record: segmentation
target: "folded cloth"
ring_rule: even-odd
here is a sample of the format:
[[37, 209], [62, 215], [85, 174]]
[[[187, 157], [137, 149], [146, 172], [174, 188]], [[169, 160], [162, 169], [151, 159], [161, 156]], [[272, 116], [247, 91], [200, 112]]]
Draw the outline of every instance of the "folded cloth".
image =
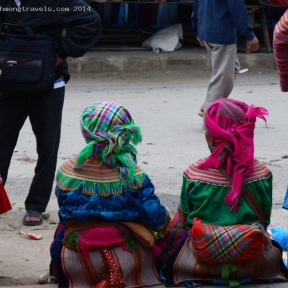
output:
[[288, 230], [287, 230], [282, 227], [278, 226], [273, 226], [275, 227], [268, 227], [267, 230], [270, 231], [271, 231], [272, 237], [272, 239], [278, 242], [283, 250], [287, 251], [288, 249]]

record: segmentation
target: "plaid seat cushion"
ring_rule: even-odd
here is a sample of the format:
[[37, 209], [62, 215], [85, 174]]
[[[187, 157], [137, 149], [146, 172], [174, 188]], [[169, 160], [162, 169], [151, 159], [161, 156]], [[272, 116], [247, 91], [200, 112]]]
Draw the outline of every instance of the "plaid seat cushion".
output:
[[199, 218], [195, 218], [194, 223], [190, 231], [190, 237], [194, 250], [195, 255], [199, 261], [201, 261], [212, 264], [230, 262], [242, 261], [256, 258], [264, 247], [266, 245], [271, 242], [269, 236], [260, 223], [254, 223], [250, 225], [243, 224], [239, 224], [228, 226], [215, 226], [203, 223]]

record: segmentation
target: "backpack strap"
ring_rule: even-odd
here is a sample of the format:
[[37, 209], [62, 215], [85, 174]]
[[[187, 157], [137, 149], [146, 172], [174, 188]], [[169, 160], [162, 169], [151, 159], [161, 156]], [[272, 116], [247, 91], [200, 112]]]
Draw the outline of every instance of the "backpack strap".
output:
[[[260, 224], [262, 224], [265, 228], [265, 218], [262, 211], [259, 201], [249, 188], [247, 186], [247, 188], [241, 195], [245, 200], [251, 207], [257, 216], [259, 220]], [[227, 173], [223, 166], [222, 165], [218, 168], [220, 172], [226, 179], [230, 184], [232, 183], [232, 179]]]
[[262, 224], [265, 228], [265, 219], [259, 202], [255, 195], [253, 194], [251, 190], [247, 187], [247, 188], [242, 194], [243, 197], [250, 206], [251, 206], [258, 218], [261, 225]]

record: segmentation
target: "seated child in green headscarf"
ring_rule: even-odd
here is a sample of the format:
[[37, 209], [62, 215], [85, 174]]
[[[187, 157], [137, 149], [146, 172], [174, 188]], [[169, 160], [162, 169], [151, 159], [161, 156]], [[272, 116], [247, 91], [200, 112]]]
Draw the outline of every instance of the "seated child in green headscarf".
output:
[[159, 235], [164, 231], [170, 220], [169, 214], [154, 193], [154, 187], [148, 176], [136, 163], [136, 150], [134, 146], [140, 142], [142, 137], [139, 126], [135, 125], [130, 113], [121, 105], [105, 101], [100, 101], [86, 108], [80, 118], [81, 130], [87, 144], [78, 156], [72, 158], [61, 165], [56, 176], [56, 195], [58, 200], [60, 221], [50, 251], [52, 260], [49, 274], [40, 277], [40, 282], [45, 283], [57, 281], [61, 287], [112, 287], [117, 282], [116, 287], [136, 287], [162, 284], [155, 266], [155, 255], [159, 255], [161, 249], [156, 244], [155, 235]]

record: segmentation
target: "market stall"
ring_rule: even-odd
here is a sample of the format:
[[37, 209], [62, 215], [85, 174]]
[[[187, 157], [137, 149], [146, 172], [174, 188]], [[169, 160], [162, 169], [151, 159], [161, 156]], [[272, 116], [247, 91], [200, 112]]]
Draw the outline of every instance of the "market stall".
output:
[[[191, 27], [191, 15], [193, 8], [193, 4], [194, 0], [162, 0], [158, 1], [152, 0], [127, 0], [122, 1], [116, 0], [98, 0], [96, 1], [90, 1], [90, 5], [98, 12], [102, 19], [103, 25], [103, 32], [98, 45], [106, 43], [106, 47], [118, 43], [118, 46], [128, 46], [141, 47], [141, 43], [151, 35], [163, 28], [180, 23], [183, 27], [183, 45], [198, 45], [195, 33]], [[245, 3], [249, 12], [252, 26], [254, 26], [256, 33], [266, 51], [271, 53], [271, 38], [273, 27], [282, 14], [284, 8], [280, 5], [275, 5], [275, 1], [282, 1], [280, 0], [246, 0]], [[246, 52], [249, 53], [248, 49]]]

